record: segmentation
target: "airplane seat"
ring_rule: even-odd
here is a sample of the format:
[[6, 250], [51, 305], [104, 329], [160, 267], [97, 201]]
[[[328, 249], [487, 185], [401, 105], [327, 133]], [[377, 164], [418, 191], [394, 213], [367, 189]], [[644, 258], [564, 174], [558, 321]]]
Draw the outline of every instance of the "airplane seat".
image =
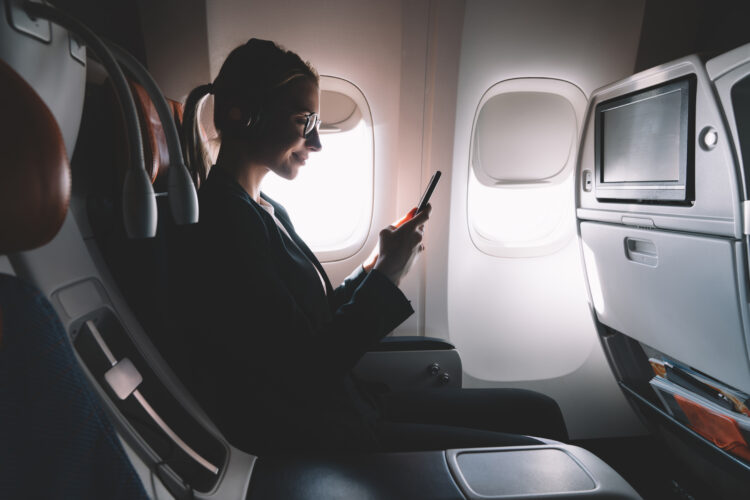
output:
[[593, 91], [585, 132], [582, 136], [577, 181], [577, 222], [593, 317], [613, 372], [627, 399], [649, 428], [700, 481], [719, 497], [745, 498], [750, 480], [750, 308], [748, 273], [750, 238], [750, 171], [745, 130], [749, 123], [746, 94], [750, 80], [750, 44], [708, 60], [695, 54], [655, 67]]
[[[134, 100], [148, 182], [153, 183], [159, 215], [155, 235], [149, 238], [131, 238], [124, 223], [122, 186], [129, 164], [125, 163], [129, 142], [119, 100], [98, 62], [90, 59], [82, 123], [73, 162], [74, 193], [79, 224], [100, 277], [95, 284], [96, 293], [113, 301], [85, 306], [89, 312], [74, 319], [69, 327], [77, 351], [110, 404], [118, 424], [125, 427], [125, 438], [142, 465], [141, 477], [157, 476], [172, 495], [216, 494], [234, 496], [245, 490], [254, 458], [229, 446], [183, 386], [188, 364], [187, 323], [173, 324], [181, 317], [170, 313], [180, 297], [179, 290], [172, 287], [178, 253], [172, 250], [181, 243], [180, 235], [191, 228], [175, 221], [171, 188], [174, 170], [184, 168], [174, 153], [174, 144], [178, 144], [175, 125], [170, 121], [182, 119], [182, 104], [165, 99], [145, 69], [116, 46], [112, 50], [128, 76], [128, 84]], [[116, 366], [124, 365], [135, 381], [121, 390], [107, 378]]]
[[[59, 316], [85, 376], [117, 430], [126, 453], [141, 479], [155, 491], [176, 497], [208, 493], [226, 497], [241, 496], [246, 489], [255, 458], [231, 447], [172, 373], [124, 299], [95, 239], [88, 214], [114, 212], [119, 219], [110, 218], [112, 226], [124, 227], [127, 233], [147, 243], [156, 223], [156, 202], [150, 180], [154, 170], [146, 172], [141, 134], [135, 102], [121, 66], [138, 75], [119, 48], [107, 44], [69, 14], [48, 4], [0, 1], [0, 58], [11, 63], [25, 79], [40, 83], [38, 92], [62, 127], [67, 151], [74, 151], [75, 158], [67, 175], [70, 205], [59, 232], [45, 246], [9, 255], [12, 272], [39, 288]], [[127, 119], [119, 134], [128, 137], [127, 149], [116, 149], [115, 119], [81, 120], [84, 98], [91, 98], [90, 104], [107, 102], [108, 96], [85, 91], [87, 75], [94, 80], [108, 74], [117, 94], [118, 108]], [[167, 203], [177, 223], [197, 220], [194, 188], [187, 174], [180, 179], [181, 168], [168, 169], [166, 176]], [[86, 134], [91, 127], [115, 132], [98, 145], [108, 156], [89, 151]], [[176, 109], [165, 103], [157, 106], [160, 115], [172, 118]], [[112, 157], [130, 157], [130, 164], [118, 172]], [[112, 197], [97, 206], [99, 188]], [[179, 151], [176, 129], [168, 148]], [[138, 80], [147, 89], [154, 84]]]
[[[144, 147], [144, 157], [148, 175], [154, 187], [159, 215], [156, 232], [153, 238], [130, 239], [123, 224], [121, 195], [122, 180], [128, 167], [124, 124], [116, 99], [109, 82], [90, 78], [87, 87], [81, 130], [73, 164], [77, 179], [85, 179], [85, 217], [91, 228], [93, 238], [115, 282], [153, 343], [173, 370], [183, 374], [188, 354], [184, 348], [186, 337], [184, 332], [189, 325], [179, 321], [180, 315], [171, 313], [181, 308], [178, 303], [181, 299], [180, 288], [172, 285], [177, 282], [175, 273], [185, 268], [174, 261], [182, 254], [173, 250], [182, 244], [182, 234], [189, 231], [189, 227], [176, 224], [173, 219], [167, 192], [170, 164], [170, 157], [164, 128], [153, 101], [144, 87], [132, 79], [128, 81], [135, 101]], [[182, 103], [166, 99], [177, 127], [182, 113]], [[101, 168], [112, 164], [114, 168]]]
[[[0, 273], [0, 381], [0, 443], [0, 490], [6, 498], [147, 498], [142, 485], [131, 465], [110, 422], [81, 370], [63, 326], [51, 304], [35, 287], [16, 277]], [[0, 177], [0, 255], [24, 251], [43, 245], [53, 238], [63, 224], [70, 196], [70, 174], [63, 137], [52, 114], [33, 88], [8, 65], [0, 59], [0, 108], [4, 109], [0, 130]]]

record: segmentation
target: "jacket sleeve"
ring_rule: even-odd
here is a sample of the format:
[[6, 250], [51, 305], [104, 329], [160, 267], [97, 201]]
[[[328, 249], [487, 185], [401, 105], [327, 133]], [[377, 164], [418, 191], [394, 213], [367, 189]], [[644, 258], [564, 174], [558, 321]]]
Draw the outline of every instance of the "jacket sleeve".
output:
[[333, 309], [337, 309], [350, 300], [357, 289], [367, 277], [368, 273], [364, 271], [362, 265], [359, 265], [333, 292], [332, 296], [330, 299]]

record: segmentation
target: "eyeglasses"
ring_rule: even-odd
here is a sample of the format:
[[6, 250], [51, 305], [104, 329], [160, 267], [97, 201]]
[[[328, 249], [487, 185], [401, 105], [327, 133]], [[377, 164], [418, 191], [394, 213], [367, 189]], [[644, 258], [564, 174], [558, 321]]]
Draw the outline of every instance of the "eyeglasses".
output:
[[305, 119], [305, 123], [303, 131], [303, 137], [306, 138], [319, 126], [321, 122], [320, 117], [318, 113], [308, 113], [304, 115]]

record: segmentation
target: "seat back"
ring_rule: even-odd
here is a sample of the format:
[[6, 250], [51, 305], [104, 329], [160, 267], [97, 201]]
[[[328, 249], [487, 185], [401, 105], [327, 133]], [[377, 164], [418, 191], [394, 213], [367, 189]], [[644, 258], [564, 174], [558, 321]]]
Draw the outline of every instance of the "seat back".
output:
[[[14, 276], [0, 275], [0, 444], [0, 491], [5, 498], [146, 498], [145, 492], [123, 449], [113, 428], [79, 366], [61, 322], [49, 301], [31, 285]], [[0, 254], [22, 251], [47, 243], [60, 229], [67, 211], [70, 194], [70, 176], [63, 138], [54, 117], [36, 92], [9, 66], [0, 59], [0, 107], [4, 112], [0, 127], [0, 179]]]
[[[122, 220], [119, 188], [127, 168], [125, 126], [114, 94], [107, 80], [88, 82], [78, 146], [72, 161], [72, 167], [79, 195], [75, 203], [82, 206], [79, 224], [89, 226], [93, 240], [115, 282], [146, 333], [173, 370], [182, 376], [188, 363], [187, 358], [185, 327], [180, 315], [171, 313], [181, 309], [181, 288], [176, 285], [178, 276], [186, 266], [179, 261], [182, 253], [177, 251], [190, 227], [177, 225], [173, 219], [167, 191], [169, 171], [174, 160], [169, 155], [165, 128], [157, 112], [155, 104], [146, 89], [128, 75], [138, 115], [144, 148], [145, 166], [154, 186], [159, 214], [156, 236], [146, 239], [132, 239], [127, 236]], [[182, 112], [182, 104], [173, 100], [167, 100], [175, 125], [179, 128]]]
[[[107, 76], [116, 81], [108, 64], [102, 78], [96, 76], [98, 63], [89, 60], [91, 81], [87, 88], [81, 129], [72, 163], [73, 193], [70, 218], [58, 237], [39, 254], [21, 256], [23, 273], [36, 274], [47, 265], [50, 269], [38, 279], [46, 281], [44, 289], [63, 318], [63, 322], [89, 378], [113, 420], [142, 478], [162, 483], [173, 496], [240, 497], [245, 494], [255, 458], [230, 447], [173, 374], [174, 363], [161, 355], [165, 332], [180, 332], [170, 326], [167, 311], [175, 295], [168, 285], [173, 260], [167, 256], [168, 233], [184, 228], [178, 225], [189, 221], [190, 211], [174, 201], [189, 202], [188, 192], [173, 189], [186, 180], [194, 195], [194, 188], [188, 176], [174, 178], [182, 169], [177, 132], [171, 122], [180, 109], [163, 101], [161, 92], [138, 62], [129, 61], [118, 47], [109, 46], [122, 70], [132, 78], [126, 93], [134, 97], [132, 117], [139, 121], [138, 133], [144, 148], [146, 179], [154, 182], [159, 215], [155, 237], [130, 239], [123, 223], [123, 173], [133, 167], [117, 163], [130, 148], [132, 123], [129, 116], [121, 117], [121, 92], [113, 98]], [[52, 255], [60, 255], [53, 264], [47, 264]], [[162, 171], [170, 174], [162, 182]], [[166, 170], [165, 157], [171, 165]]]

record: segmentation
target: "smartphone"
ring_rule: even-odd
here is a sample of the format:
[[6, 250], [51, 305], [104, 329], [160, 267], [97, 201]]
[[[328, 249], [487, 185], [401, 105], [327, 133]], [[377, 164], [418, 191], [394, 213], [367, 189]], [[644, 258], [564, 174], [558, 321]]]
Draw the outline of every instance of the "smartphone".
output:
[[433, 192], [441, 176], [441, 171], [436, 171], [431, 178], [429, 183], [426, 189], [419, 202], [415, 215], [419, 213], [426, 207]]

